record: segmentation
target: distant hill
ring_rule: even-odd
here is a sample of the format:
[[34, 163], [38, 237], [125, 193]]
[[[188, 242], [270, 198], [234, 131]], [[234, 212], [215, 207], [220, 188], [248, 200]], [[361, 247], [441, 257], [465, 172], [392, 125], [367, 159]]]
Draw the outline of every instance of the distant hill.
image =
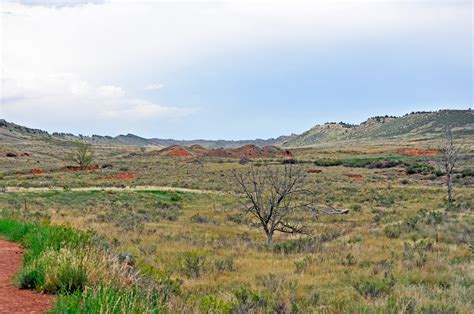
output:
[[181, 140], [153, 138], [149, 139], [132, 134], [120, 135], [114, 137], [110, 136], [97, 135], [87, 136], [55, 132], [51, 134], [43, 130], [30, 128], [0, 119], [0, 142], [12, 142], [26, 140], [41, 140], [50, 139], [69, 142], [80, 140], [95, 144], [145, 146], [149, 145], [161, 147], [165, 147], [175, 145], [186, 146], [199, 145], [208, 148], [236, 148], [247, 145], [254, 145], [260, 147], [274, 145], [283, 141], [286, 137], [283, 136], [275, 139], [236, 140], [205, 140], [201, 139], [195, 140]]
[[45, 131], [22, 126], [0, 119], [0, 143], [17, 143], [22, 141], [52, 139], [59, 145], [63, 141], [67, 142], [80, 140], [92, 143], [112, 145], [152, 146], [165, 147], [176, 145], [187, 147], [197, 145], [207, 148], [236, 148], [248, 145], [252, 145], [260, 147], [269, 146], [298, 147], [355, 142], [377, 142], [391, 140], [404, 141], [437, 139], [441, 137], [443, 129], [446, 125], [451, 125], [457, 136], [465, 136], [474, 137], [474, 110], [441, 110], [434, 112], [414, 112], [401, 117], [383, 116], [373, 117], [358, 125], [353, 125], [341, 122], [318, 125], [303, 133], [269, 139], [243, 140], [236, 141], [222, 140], [181, 140], [153, 138], [149, 139], [132, 134], [120, 135], [114, 137], [98, 135], [86, 136], [55, 132], [51, 134]]
[[301, 147], [332, 143], [349, 142], [361, 142], [387, 140], [398, 140], [402, 141], [413, 140], [427, 140], [440, 138], [446, 125], [450, 125], [458, 136], [474, 136], [474, 111], [470, 110], [442, 110], [435, 112], [414, 112], [401, 117], [385, 116], [381, 116], [370, 118], [359, 125], [352, 125], [344, 123], [327, 123], [323, 125], [317, 125], [309, 130], [301, 134], [289, 136], [281, 142], [276, 144], [286, 147]]

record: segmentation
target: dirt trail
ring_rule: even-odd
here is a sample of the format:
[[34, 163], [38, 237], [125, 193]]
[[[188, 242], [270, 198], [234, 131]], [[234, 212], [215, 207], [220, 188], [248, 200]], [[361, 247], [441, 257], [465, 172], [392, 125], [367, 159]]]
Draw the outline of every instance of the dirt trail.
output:
[[[107, 191], [154, 191], [158, 190], [160, 191], [181, 192], [202, 194], [207, 193], [214, 194], [218, 194], [223, 193], [219, 191], [192, 189], [175, 187], [163, 186], [149, 186], [121, 187], [103, 187], [98, 186], [94, 187], [84, 187], [70, 188], [67, 190], [76, 191], [98, 191], [102, 190]], [[32, 187], [28, 188], [18, 187], [6, 187], [4, 191], [8, 193], [40, 192], [57, 191], [64, 191], [64, 188], [60, 187]]]
[[20, 268], [22, 261], [22, 257], [24, 252], [18, 244], [10, 242], [0, 239], [0, 313], [43, 313], [50, 308], [52, 296], [38, 293], [30, 290], [22, 290], [18, 289], [12, 285], [13, 276]]

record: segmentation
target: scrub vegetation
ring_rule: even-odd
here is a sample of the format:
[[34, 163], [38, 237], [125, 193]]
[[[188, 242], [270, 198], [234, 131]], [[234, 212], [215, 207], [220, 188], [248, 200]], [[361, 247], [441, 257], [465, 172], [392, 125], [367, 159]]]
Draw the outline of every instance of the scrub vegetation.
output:
[[[49, 139], [27, 146], [4, 145], [4, 150], [27, 151], [28, 156], [2, 158], [0, 205], [0, 236], [21, 243], [27, 250], [22, 267], [15, 279], [18, 287], [57, 294], [51, 313], [92, 312], [111, 313], [269, 313], [474, 313], [474, 281], [473, 146], [472, 137], [465, 137], [463, 148], [450, 175], [453, 198], [448, 202], [446, 174], [442, 167], [442, 140], [366, 144], [293, 148], [291, 157], [271, 158], [177, 157], [162, 155], [157, 148], [105, 144], [93, 145], [94, 159], [89, 168], [69, 170], [66, 158], [76, 143], [59, 145]], [[249, 210], [249, 200], [235, 176], [241, 178], [249, 187], [248, 175], [253, 171], [282, 173], [292, 166], [304, 179], [298, 189], [303, 193], [289, 204], [300, 205], [311, 196], [317, 201], [317, 208], [344, 209], [345, 214], [317, 215], [295, 208], [281, 222], [305, 232], [275, 232], [268, 246], [268, 236]], [[263, 193], [261, 201], [275, 199], [270, 196], [287, 183], [272, 178], [275, 188]], [[50, 153], [42, 155], [41, 143], [48, 143]], [[266, 212], [268, 204], [256, 201]], [[248, 189], [250, 195], [258, 195], [259, 191]]]

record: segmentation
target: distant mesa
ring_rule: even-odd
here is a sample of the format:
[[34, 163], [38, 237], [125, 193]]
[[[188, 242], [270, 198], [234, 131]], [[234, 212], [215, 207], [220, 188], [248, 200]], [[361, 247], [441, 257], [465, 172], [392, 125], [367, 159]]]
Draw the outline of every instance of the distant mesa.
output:
[[184, 146], [174, 145], [167, 147], [159, 151], [159, 154], [174, 157], [209, 157], [232, 158], [239, 159], [246, 158], [251, 159], [285, 157], [293, 157], [293, 153], [290, 151], [281, 149], [275, 146], [266, 146], [261, 148], [254, 145], [247, 145], [237, 148], [226, 148], [208, 149], [196, 144], [188, 147]]

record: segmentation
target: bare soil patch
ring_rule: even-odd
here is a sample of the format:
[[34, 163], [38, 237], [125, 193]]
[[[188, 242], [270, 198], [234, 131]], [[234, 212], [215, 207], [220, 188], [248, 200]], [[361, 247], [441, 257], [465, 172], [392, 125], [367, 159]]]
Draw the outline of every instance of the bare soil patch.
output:
[[402, 149], [398, 152], [403, 155], [416, 156], [430, 156], [442, 154], [440, 150], [430, 149], [410, 149], [406, 148], [408, 149]]

